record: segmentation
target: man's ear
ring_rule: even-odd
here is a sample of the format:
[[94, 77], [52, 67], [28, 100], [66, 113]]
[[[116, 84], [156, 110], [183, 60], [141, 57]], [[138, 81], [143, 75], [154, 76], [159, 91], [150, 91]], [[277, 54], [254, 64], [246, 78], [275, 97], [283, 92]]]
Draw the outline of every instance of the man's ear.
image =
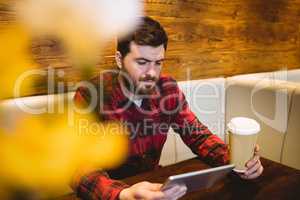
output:
[[117, 65], [119, 69], [122, 69], [122, 56], [120, 52], [121, 51], [116, 51], [115, 58]]

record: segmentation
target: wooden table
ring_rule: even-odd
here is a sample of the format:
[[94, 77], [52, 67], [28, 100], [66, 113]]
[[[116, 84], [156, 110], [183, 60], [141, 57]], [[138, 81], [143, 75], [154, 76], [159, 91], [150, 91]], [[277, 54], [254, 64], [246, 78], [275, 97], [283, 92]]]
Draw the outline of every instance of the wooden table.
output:
[[[300, 199], [300, 171], [266, 159], [261, 159], [264, 169], [265, 167], [263, 174], [258, 178], [254, 180], [243, 180], [233, 173], [221, 181], [215, 184], [212, 188], [199, 190], [185, 195], [182, 199], [191, 200], [196, 200], [203, 199], [207, 200], [212, 199], [220, 199], [224, 200], [229, 199], [241, 199], [245, 200], [250, 199], [273, 199], [289, 199], [293, 200]], [[142, 181], [146, 181], [162, 183], [168, 176], [197, 170], [209, 168], [209, 166], [197, 159], [192, 159], [162, 168], [157, 170], [144, 173], [124, 179], [123, 181], [129, 184], [133, 184]], [[67, 200], [76, 199], [73, 195], [68, 195], [61, 199]]]

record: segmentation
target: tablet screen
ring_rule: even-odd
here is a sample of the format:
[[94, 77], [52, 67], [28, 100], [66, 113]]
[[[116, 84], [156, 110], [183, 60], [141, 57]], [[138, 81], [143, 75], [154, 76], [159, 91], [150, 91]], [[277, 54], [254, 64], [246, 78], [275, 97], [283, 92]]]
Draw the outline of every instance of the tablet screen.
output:
[[177, 175], [171, 176], [169, 177], [163, 185], [161, 190], [163, 191], [168, 189], [175, 185], [184, 185], [187, 187], [187, 191], [189, 192], [194, 191], [200, 189], [212, 187], [214, 183], [223, 178], [229, 173], [231, 172], [234, 167], [234, 165], [230, 164], [231, 165], [227, 165], [219, 167], [196, 171]]

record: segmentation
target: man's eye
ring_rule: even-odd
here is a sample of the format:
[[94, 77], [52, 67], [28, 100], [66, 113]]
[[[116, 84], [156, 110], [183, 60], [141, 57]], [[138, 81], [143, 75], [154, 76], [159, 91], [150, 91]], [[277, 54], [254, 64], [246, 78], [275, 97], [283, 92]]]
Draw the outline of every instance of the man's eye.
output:
[[140, 65], [145, 65], [147, 62], [140, 61], [136, 62]]
[[160, 62], [159, 62], [154, 63], [158, 66], [162, 64], [161, 60]]

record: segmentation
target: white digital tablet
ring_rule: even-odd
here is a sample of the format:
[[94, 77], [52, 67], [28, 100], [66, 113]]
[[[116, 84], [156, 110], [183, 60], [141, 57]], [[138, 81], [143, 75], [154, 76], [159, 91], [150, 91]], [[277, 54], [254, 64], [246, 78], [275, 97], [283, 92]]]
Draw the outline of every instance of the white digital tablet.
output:
[[178, 184], [181, 185], [185, 185], [187, 188], [187, 192], [191, 192], [197, 190], [210, 187], [219, 180], [223, 178], [229, 173], [230, 173], [235, 166], [232, 164], [228, 165], [212, 168], [209, 169], [196, 171], [168, 177], [168, 178], [163, 185], [161, 189], [162, 191], [166, 190], [171, 187]]

